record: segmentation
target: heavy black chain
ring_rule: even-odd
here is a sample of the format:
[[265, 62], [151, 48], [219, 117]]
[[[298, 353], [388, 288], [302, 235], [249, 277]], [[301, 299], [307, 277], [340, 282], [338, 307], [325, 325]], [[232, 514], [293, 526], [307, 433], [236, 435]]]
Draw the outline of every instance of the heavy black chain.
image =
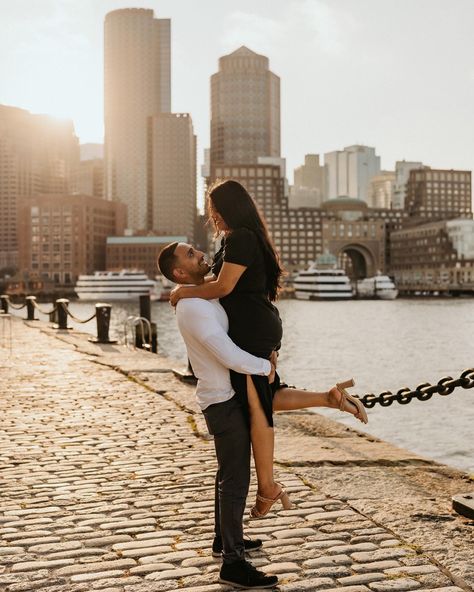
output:
[[378, 395], [368, 394], [359, 397], [365, 407], [370, 408], [374, 407], [378, 403], [384, 407], [388, 407], [395, 401], [403, 405], [410, 403], [415, 398], [421, 401], [425, 401], [431, 398], [433, 394], [438, 394], [444, 396], [451, 394], [455, 388], [460, 387], [467, 389], [474, 388], [474, 367], [464, 371], [458, 379], [454, 379], [448, 376], [441, 379], [437, 384], [423, 383], [419, 385], [413, 390], [407, 387], [401, 388], [395, 394], [390, 391], [385, 391]]

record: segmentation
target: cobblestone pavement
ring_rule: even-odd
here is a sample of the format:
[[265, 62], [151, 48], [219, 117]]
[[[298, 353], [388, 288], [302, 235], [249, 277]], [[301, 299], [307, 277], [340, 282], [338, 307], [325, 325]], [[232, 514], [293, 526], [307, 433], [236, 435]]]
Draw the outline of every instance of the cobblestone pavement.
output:
[[[13, 357], [8, 359], [6, 350], [0, 348], [0, 590], [8, 592], [69, 592], [101, 590], [105, 592], [153, 592], [172, 590], [207, 592], [231, 589], [216, 583], [220, 561], [211, 557], [214, 461], [213, 443], [196, 436], [191, 415], [166, 398], [108, 368], [95, 364], [72, 346], [18, 321], [13, 323], [15, 344]], [[263, 570], [280, 575], [281, 592], [342, 589], [346, 592], [436, 591], [453, 592], [461, 590], [425, 556], [335, 497], [329, 498], [316, 492], [289, 468], [278, 475], [289, 491], [296, 507], [247, 524], [246, 534], [264, 539], [263, 550], [253, 554], [252, 562]]]

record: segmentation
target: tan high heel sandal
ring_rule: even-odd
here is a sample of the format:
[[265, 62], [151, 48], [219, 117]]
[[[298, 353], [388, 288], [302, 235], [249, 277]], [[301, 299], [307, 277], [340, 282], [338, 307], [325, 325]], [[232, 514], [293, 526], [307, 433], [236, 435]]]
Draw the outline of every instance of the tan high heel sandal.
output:
[[284, 487], [281, 483], [277, 482], [278, 485], [280, 485], [281, 489], [280, 493], [273, 499], [264, 497], [257, 494], [256, 500], [268, 504], [268, 506], [263, 513], [258, 510], [256, 505], [251, 508], [250, 514], [251, 518], [257, 519], [265, 517], [269, 512], [274, 504], [280, 500], [284, 510], [288, 510], [293, 507], [291, 502], [289, 496]]
[[349, 380], [336, 384], [336, 388], [338, 389], [341, 394], [341, 399], [339, 409], [343, 411], [344, 404], [347, 400], [358, 408], [358, 414], [354, 416], [363, 423], [368, 424], [368, 417], [366, 413], [365, 409], [360, 399], [352, 396], [348, 392], [347, 394], [346, 388], [352, 387], [356, 384], [353, 379], [349, 379]]

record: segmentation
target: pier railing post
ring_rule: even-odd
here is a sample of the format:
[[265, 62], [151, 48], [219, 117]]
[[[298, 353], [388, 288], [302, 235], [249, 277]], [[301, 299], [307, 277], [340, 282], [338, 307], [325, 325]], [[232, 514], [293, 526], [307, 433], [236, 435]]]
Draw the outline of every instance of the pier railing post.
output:
[[37, 320], [39, 320], [35, 318], [35, 311], [36, 297], [31, 295], [26, 297], [27, 319], [28, 321], [32, 321]]
[[155, 322], [151, 322], [151, 349], [152, 353], [157, 353], [158, 346], [157, 333], [157, 325]]
[[9, 296], [5, 294], [3, 294], [0, 296], [1, 304], [1, 308], [3, 313], [8, 314], [9, 310]]
[[111, 315], [112, 305], [107, 303], [96, 303], [95, 307], [96, 309], [97, 337], [89, 339], [89, 341], [97, 343], [104, 344], [116, 343], [116, 340], [109, 340], [109, 332]]
[[151, 300], [149, 294], [139, 295], [139, 316], [146, 319], [151, 322]]
[[[136, 325], [136, 347], [141, 349], [145, 343], [150, 347], [152, 353], [157, 353], [158, 346], [157, 341], [157, 324], [151, 321], [151, 299], [149, 294], [139, 295], [139, 313], [140, 317], [149, 321], [150, 325], [149, 327], [147, 323], [143, 323]], [[151, 334], [149, 334], [150, 328], [151, 330]]]
[[69, 302], [69, 300], [65, 298], [60, 298], [55, 301], [57, 310], [57, 318], [58, 330], [67, 330], [71, 328], [67, 324], [68, 315], [67, 313], [67, 309]]

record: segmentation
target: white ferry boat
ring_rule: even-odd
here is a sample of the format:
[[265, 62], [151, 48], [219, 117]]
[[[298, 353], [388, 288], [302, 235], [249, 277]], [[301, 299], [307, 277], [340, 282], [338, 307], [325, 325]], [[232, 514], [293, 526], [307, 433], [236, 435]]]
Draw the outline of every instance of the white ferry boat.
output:
[[328, 253], [318, 257], [317, 261], [306, 270], [299, 272], [294, 279], [293, 284], [296, 298], [304, 300], [334, 300], [339, 299], [343, 300], [353, 298], [353, 291], [351, 283], [344, 270], [337, 268], [337, 258]]
[[356, 286], [356, 293], [359, 298], [369, 298], [389, 300], [395, 299], [398, 295], [398, 291], [394, 283], [390, 277], [386, 275], [378, 274], [376, 276], [357, 281]]
[[148, 278], [144, 271], [134, 270], [122, 270], [120, 271], [97, 271], [90, 275], [79, 275], [75, 288], [75, 292], [80, 300], [93, 300], [97, 301], [110, 300], [128, 300], [142, 295], [149, 294], [154, 298], [160, 297], [157, 293], [158, 286], [156, 282]]

